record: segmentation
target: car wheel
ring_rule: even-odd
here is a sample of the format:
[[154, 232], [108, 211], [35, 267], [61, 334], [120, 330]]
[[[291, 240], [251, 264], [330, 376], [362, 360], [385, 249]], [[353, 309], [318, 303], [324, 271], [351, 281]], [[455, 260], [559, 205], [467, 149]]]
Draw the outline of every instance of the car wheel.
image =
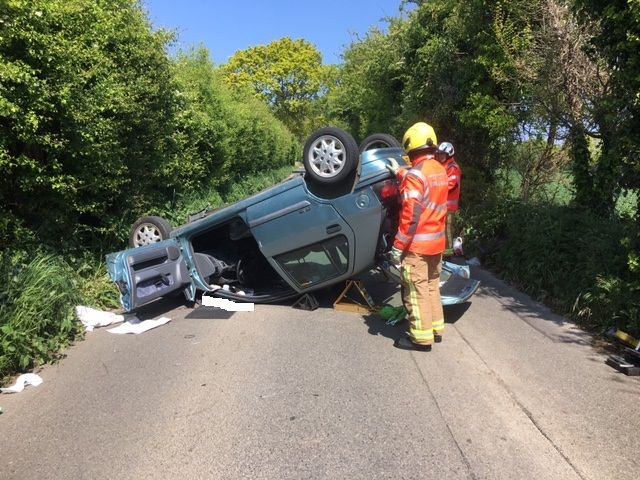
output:
[[338, 183], [347, 178], [357, 165], [359, 154], [357, 143], [349, 133], [340, 129], [332, 127], [327, 127], [318, 130], [311, 135], [305, 145], [303, 152], [303, 161], [307, 174], [315, 181], [325, 184], [333, 184]]
[[369, 136], [364, 139], [361, 143], [359, 147], [359, 151], [362, 152], [369, 150], [380, 148], [401, 148], [401, 144], [396, 138], [391, 135], [382, 133], [377, 133]]
[[169, 238], [169, 235], [172, 230], [170, 223], [164, 218], [157, 216], [142, 216], [133, 224], [129, 239], [129, 245], [132, 247], [139, 247], [156, 243]]

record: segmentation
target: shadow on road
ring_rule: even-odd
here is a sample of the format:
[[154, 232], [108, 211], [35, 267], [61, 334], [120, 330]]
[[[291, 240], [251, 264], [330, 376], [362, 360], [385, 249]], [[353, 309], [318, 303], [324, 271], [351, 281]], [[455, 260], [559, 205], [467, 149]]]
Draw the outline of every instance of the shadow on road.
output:
[[[560, 315], [555, 313], [549, 308], [504, 282], [485, 270], [474, 268], [472, 272], [472, 277], [481, 280], [481, 286], [474, 296], [483, 297], [489, 297], [497, 299], [502, 309], [512, 313], [554, 342], [594, 346], [594, 336], [582, 330], [579, 326]], [[549, 335], [545, 330], [540, 328], [540, 324], [536, 325], [538, 319], [560, 326], [569, 326], [571, 330], [564, 334]]]
[[[409, 327], [408, 322], [404, 321], [394, 325], [387, 325], [385, 320], [381, 319], [379, 315], [375, 314], [363, 315], [364, 322], [368, 329], [368, 333], [376, 336], [380, 335], [394, 340], [403, 336]], [[447, 306], [444, 307], [445, 324], [453, 324], [460, 320], [471, 305], [470, 301], [462, 304]]]
[[[401, 305], [400, 294], [400, 286], [396, 283], [385, 278], [380, 272], [372, 271], [355, 278], [364, 282], [365, 287], [373, 299], [376, 305], [381, 306], [386, 304]], [[178, 295], [168, 298], [162, 298], [138, 309], [136, 314], [140, 320], [151, 319], [166, 315], [174, 309], [189, 308], [182, 295]], [[388, 325], [376, 314], [361, 316], [368, 328], [368, 333], [372, 335], [381, 335], [394, 340], [401, 337], [408, 328], [407, 321], [394, 325]], [[318, 302], [318, 308], [332, 309], [335, 301], [346, 286], [347, 282], [341, 282], [330, 287], [311, 293]], [[197, 303], [184, 318], [229, 319], [234, 313], [211, 307], [204, 307]], [[472, 305], [468, 302], [463, 304], [448, 306], [444, 308], [445, 322], [451, 324], [457, 322]], [[289, 308], [298, 299], [295, 298], [272, 304]], [[355, 290], [348, 296], [354, 301], [362, 302]]]
[[165, 315], [173, 310], [181, 307], [185, 307], [186, 304], [184, 296], [180, 295], [171, 297], [161, 298], [135, 310], [135, 315], [142, 321], [159, 317]]

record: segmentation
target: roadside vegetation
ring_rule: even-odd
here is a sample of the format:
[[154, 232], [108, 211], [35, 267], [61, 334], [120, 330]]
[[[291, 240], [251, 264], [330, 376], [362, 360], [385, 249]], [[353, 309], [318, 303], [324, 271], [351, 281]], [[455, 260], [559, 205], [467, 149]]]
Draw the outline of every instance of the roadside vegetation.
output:
[[371, 30], [366, 37], [355, 41], [345, 52], [337, 86], [329, 93], [327, 103], [338, 118], [360, 137], [376, 131], [388, 131], [398, 136], [412, 123], [423, 118], [433, 124], [440, 139], [453, 142], [463, 169], [462, 224], [470, 255], [477, 255], [490, 267], [514, 284], [598, 333], [615, 326], [635, 335], [640, 334], [640, 232], [639, 224], [640, 154], [640, 9], [632, 2], [577, 0], [432, 0], [428, 2], [405, 2], [412, 7], [404, 17], [391, 20], [387, 32]]
[[640, 335], [640, 137], [640, 11], [633, 2], [582, 0], [441, 0], [399, 2], [404, 9], [383, 31], [373, 29], [344, 50], [342, 65], [323, 65], [320, 52], [305, 39], [285, 39], [236, 53], [226, 65], [214, 65], [203, 47], [168, 56], [173, 33], [152, 28], [143, 7], [135, 0], [6, 0], [0, 13], [0, 304], [0, 378], [51, 359], [81, 332], [71, 310], [79, 302], [106, 309], [118, 306], [118, 294], [106, 276], [103, 254], [125, 248], [130, 226], [141, 214], [163, 215], [177, 226], [195, 212], [238, 200], [286, 177], [302, 152], [300, 144], [314, 128], [331, 125], [348, 129], [358, 140], [381, 131], [399, 137], [412, 122], [425, 119], [434, 125], [440, 139], [453, 142], [464, 173], [460, 224], [468, 251], [509, 281], [598, 333], [612, 326]]

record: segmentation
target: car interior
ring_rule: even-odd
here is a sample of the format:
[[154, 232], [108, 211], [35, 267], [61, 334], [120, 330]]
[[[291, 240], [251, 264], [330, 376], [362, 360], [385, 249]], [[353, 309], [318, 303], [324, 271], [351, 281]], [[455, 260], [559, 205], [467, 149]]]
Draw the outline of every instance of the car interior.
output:
[[230, 221], [199, 234], [192, 238], [191, 242], [198, 271], [209, 285], [228, 288], [232, 292], [243, 292], [249, 295], [261, 296], [282, 292], [291, 289], [274, 270], [260, 251], [256, 241], [249, 228], [241, 218], [237, 217]]

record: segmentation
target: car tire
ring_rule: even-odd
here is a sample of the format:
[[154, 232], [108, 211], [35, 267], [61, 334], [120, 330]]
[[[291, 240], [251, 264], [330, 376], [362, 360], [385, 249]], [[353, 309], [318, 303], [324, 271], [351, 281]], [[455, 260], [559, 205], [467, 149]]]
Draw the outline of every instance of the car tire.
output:
[[361, 153], [365, 151], [374, 149], [379, 148], [401, 148], [402, 146], [400, 142], [396, 138], [391, 135], [382, 133], [377, 133], [371, 135], [367, 137], [360, 143], [359, 150]]
[[315, 131], [308, 139], [303, 150], [303, 161], [306, 172], [311, 179], [322, 184], [337, 184], [348, 178], [350, 173], [356, 168], [359, 158], [358, 144], [348, 132], [334, 127], [327, 127]]
[[132, 226], [129, 238], [129, 246], [135, 248], [159, 242], [168, 239], [172, 229], [172, 227], [166, 219], [158, 216], [142, 216]]

